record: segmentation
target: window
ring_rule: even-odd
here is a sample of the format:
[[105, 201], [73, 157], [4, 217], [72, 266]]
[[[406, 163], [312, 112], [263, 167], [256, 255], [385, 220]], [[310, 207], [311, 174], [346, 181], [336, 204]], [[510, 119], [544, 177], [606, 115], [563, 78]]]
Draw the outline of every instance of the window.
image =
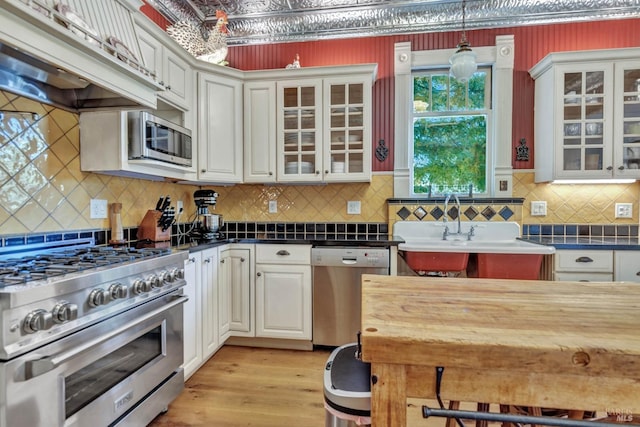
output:
[[445, 69], [413, 72], [413, 105], [412, 118], [413, 142], [410, 152], [411, 186], [410, 194], [414, 196], [435, 195], [450, 193], [463, 193], [486, 194], [488, 177], [488, 143], [491, 133], [491, 68], [485, 67], [478, 70], [467, 83], [462, 83], [449, 76], [449, 70]]
[[[394, 47], [395, 108], [394, 149], [394, 197], [429, 197], [429, 187], [433, 196], [454, 191], [457, 185], [465, 188], [458, 193], [467, 194], [469, 184], [473, 184], [473, 196], [512, 197], [513, 179], [512, 161], [514, 156], [512, 126], [514, 52], [514, 39], [512, 35], [500, 35], [495, 37], [495, 46], [474, 47], [479, 68], [468, 86], [449, 78], [449, 59], [456, 49], [411, 51], [411, 42], [398, 42]], [[437, 185], [452, 187], [448, 189]]]

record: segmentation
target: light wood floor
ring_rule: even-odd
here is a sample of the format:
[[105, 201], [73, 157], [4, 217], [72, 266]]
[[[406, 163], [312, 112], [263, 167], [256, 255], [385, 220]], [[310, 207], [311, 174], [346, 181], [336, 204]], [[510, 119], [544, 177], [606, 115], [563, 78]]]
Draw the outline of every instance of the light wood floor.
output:
[[151, 423], [150, 427], [166, 427], [203, 426], [212, 427], [243, 426], [276, 427], [290, 426], [323, 427], [325, 416], [323, 393], [323, 371], [330, 352], [321, 350], [311, 351], [280, 350], [232, 346], [224, 346], [186, 382], [184, 392], [171, 404], [168, 412], [159, 416]]
[[[168, 412], [157, 417], [149, 427], [184, 427], [188, 426], [231, 427], [249, 426], [260, 427], [280, 427], [289, 426], [324, 427], [325, 417], [323, 390], [323, 373], [325, 364], [330, 354], [329, 350], [303, 351], [270, 349], [232, 346], [225, 346], [186, 382], [184, 392], [171, 404]], [[407, 425], [411, 427], [444, 427], [446, 420], [441, 418], [423, 419], [421, 415], [422, 404], [437, 408], [435, 401], [408, 398], [407, 413]], [[475, 404], [462, 402], [460, 409], [475, 410]], [[499, 412], [497, 405], [492, 405], [491, 412]], [[499, 423], [489, 423], [489, 427], [500, 427]], [[465, 425], [474, 427], [476, 423], [469, 421]], [[632, 417], [637, 422], [638, 414]], [[612, 423], [615, 418], [605, 420]]]

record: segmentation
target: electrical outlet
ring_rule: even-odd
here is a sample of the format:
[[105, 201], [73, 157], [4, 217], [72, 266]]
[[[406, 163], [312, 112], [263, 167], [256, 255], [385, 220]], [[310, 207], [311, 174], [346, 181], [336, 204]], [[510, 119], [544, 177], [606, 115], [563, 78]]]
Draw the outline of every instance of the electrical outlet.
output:
[[277, 213], [277, 200], [270, 200], [268, 204], [268, 207], [269, 213]]
[[632, 218], [633, 214], [633, 204], [631, 203], [616, 203], [615, 206], [615, 218]]
[[546, 201], [532, 201], [531, 204], [531, 216], [546, 216], [547, 214], [547, 205]]
[[361, 202], [359, 201], [348, 201], [347, 204], [347, 214], [360, 214], [361, 212]]
[[182, 212], [183, 210], [183, 201], [179, 200], [176, 203], [176, 211], [178, 214]]
[[107, 219], [107, 200], [97, 199], [90, 199], [90, 219]]

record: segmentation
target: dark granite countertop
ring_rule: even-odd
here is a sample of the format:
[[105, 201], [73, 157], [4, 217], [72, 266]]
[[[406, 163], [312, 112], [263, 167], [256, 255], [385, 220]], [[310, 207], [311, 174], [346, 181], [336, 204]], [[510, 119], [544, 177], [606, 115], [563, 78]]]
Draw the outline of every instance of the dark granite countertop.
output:
[[268, 244], [307, 244], [315, 246], [337, 246], [360, 247], [387, 247], [396, 246], [403, 241], [393, 240], [324, 240], [290, 239], [226, 239], [224, 240], [209, 241], [201, 242], [195, 241], [182, 244], [173, 247], [174, 250], [187, 250], [190, 252], [196, 252], [231, 243], [245, 243]]
[[616, 237], [600, 236], [546, 236], [526, 236], [522, 240], [553, 246], [560, 250], [565, 249], [582, 249], [605, 250], [640, 250], [640, 240], [638, 236], [620, 236]]

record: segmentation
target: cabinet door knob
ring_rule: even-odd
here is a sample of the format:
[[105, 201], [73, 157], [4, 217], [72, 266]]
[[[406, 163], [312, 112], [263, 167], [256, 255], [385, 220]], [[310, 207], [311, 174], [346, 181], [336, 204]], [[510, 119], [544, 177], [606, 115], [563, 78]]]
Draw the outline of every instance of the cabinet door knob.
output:
[[318, 170], [317, 169], [315, 173], [317, 174], [315, 175], [318, 175], [320, 174], [320, 171]]
[[612, 166], [608, 166], [606, 169], [610, 171], [614, 168]]
[[245, 262], [245, 258], [240, 258], [241, 263], [242, 262]]
[[270, 171], [269, 174], [269, 176], [272, 176], [273, 174], [274, 173]]
[[206, 169], [201, 169], [201, 173], [206, 173]]
[[225, 262], [225, 260], [223, 259], [219, 261], [221, 262], [219, 263], [224, 264]]
[[592, 260], [591, 258], [586, 256], [583, 256], [576, 259], [575, 262], [580, 263], [588, 263], [593, 262], [593, 258]]
[[327, 174], [330, 172], [327, 170], [326, 169], [324, 173]]
[[260, 273], [259, 271], [257, 274], [258, 277], [261, 277], [262, 275], [261, 271]]
[[624, 166], [622, 165], [618, 167], [618, 170], [624, 170]]

